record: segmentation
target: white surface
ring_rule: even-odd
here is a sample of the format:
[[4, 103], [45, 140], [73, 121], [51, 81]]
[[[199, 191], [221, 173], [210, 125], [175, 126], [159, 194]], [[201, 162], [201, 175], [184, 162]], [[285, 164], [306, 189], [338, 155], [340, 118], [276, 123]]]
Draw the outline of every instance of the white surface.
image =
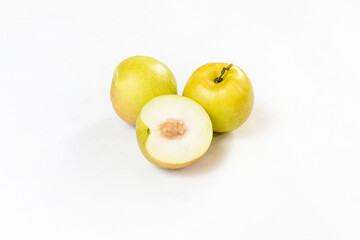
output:
[[[17, 239], [228, 239], [302, 239], [335, 239], [358, 240], [360, 236], [360, 216], [359, 91], [360, 34], [359, 29], [359, 1], [177, 1], [38, 1], [19, 1], [1, 0], [0, 8], [0, 239], [8, 240]], [[191, 73], [200, 65], [210, 62], [231, 62], [243, 68], [253, 82], [256, 98], [253, 114], [245, 125], [236, 131], [215, 138], [208, 153], [194, 165], [179, 171], [168, 171], [157, 168], [144, 159], [137, 146], [134, 129], [116, 116], [110, 104], [109, 92], [113, 70], [120, 61], [132, 55], [147, 55], [159, 59], [169, 66], [177, 78], [180, 94]]]

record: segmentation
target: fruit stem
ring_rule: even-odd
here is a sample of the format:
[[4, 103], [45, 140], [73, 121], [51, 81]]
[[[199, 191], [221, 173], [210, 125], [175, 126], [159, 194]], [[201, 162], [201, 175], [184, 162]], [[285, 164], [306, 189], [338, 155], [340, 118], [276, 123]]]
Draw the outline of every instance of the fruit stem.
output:
[[230, 69], [233, 65], [234, 64], [230, 64], [225, 68], [224, 66], [223, 69], [221, 71], [221, 75], [219, 77], [215, 78], [214, 82], [217, 83], [219, 83], [223, 81], [222, 75], [223, 76], [226, 70], [229, 71]]

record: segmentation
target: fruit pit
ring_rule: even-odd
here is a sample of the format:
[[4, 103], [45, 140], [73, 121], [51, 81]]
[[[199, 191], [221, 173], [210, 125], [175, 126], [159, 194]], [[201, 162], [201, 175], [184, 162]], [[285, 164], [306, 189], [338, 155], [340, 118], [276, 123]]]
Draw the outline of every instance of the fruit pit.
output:
[[171, 139], [182, 136], [185, 133], [186, 129], [186, 128], [183, 121], [180, 119], [168, 118], [166, 121], [159, 125], [159, 129], [162, 136], [168, 139]]

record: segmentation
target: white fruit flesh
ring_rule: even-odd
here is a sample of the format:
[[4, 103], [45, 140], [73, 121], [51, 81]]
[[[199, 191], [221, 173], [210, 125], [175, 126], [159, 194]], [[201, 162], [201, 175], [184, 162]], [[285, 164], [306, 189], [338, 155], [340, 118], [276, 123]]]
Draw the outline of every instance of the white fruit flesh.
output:
[[149, 135], [146, 142], [145, 147], [150, 156], [158, 161], [173, 164], [181, 164], [195, 160], [203, 155], [210, 145], [212, 138], [212, 126], [211, 121], [207, 113], [199, 104], [192, 100], [181, 96], [173, 95], [165, 95], [150, 100], [144, 107], [141, 112], [140, 116], [145, 125], [149, 128]]

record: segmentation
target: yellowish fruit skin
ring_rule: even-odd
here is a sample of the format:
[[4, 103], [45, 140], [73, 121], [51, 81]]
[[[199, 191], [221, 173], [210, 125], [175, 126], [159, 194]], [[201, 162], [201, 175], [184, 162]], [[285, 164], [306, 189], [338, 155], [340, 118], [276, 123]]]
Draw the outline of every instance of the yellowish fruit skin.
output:
[[161, 161], [160, 161], [156, 159], [150, 155], [146, 148], [146, 145], [147, 139], [150, 133], [148, 128], [141, 118], [140, 114], [136, 122], [136, 132], [138, 144], [141, 151], [145, 158], [154, 164], [160, 167], [168, 169], [177, 169], [185, 167], [190, 165], [197, 161], [197, 160], [201, 158], [202, 155], [195, 159], [191, 161], [185, 163], [179, 164], [169, 163]]
[[202, 105], [209, 115], [213, 125], [214, 132], [229, 132], [239, 127], [247, 120], [251, 113], [254, 102], [254, 94], [253, 87], [249, 79], [242, 69], [234, 65], [223, 75], [223, 81], [219, 83], [215, 83], [215, 79], [220, 76], [221, 70], [229, 65], [228, 63], [209, 63], [198, 68], [190, 77], [184, 88], [183, 96], [190, 98]]
[[153, 58], [145, 56], [136, 56], [125, 59], [117, 66], [114, 72], [110, 92], [110, 96], [114, 110], [122, 119], [131, 124], [136, 124], [136, 119], [145, 103], [157, 96], [168, 94], [177, 94], [177, 86], [175, 77], [169, 68], [161, 62]]

